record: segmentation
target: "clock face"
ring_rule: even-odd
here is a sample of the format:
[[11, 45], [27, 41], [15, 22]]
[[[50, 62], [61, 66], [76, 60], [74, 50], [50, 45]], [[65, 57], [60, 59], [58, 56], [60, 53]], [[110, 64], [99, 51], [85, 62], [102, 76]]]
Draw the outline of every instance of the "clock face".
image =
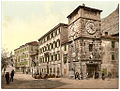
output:
[[95, 24], [92, 22], [87, 22], [86, 25], [86, 31], [90, 34], [94, 34], [96, 31]]

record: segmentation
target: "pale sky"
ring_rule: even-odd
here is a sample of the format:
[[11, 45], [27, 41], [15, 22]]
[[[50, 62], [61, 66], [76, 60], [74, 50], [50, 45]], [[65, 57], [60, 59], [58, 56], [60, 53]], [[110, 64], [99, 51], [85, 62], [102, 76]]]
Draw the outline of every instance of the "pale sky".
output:
[[101, 13], [101, 18], [103, 18], [107, 16], [111, 13], [117, 8], [118, 2], [108, 1], [103, 2], [98, 1], [100, 2], [93, 1], [95, 2], [89, 1], [84, 2], [82, 1], [55, 1], [51, 2], [35, 1], [26, 1], [28, 2], [22, 1], [6, 1], [2, 2], [2, 48], [4, 48], [8, 50], [9, 51], [15, 51], [13, 50], [24, 44], [31, 41], [37, 41], [40, 37], [46, 33], [55, 26], [59, 23], [67, 23], [68, 22], [66, 17], [77, 7], [80, 5], [84, 4], [89, 7], [97, 8], [103, 10], [102, 15]]

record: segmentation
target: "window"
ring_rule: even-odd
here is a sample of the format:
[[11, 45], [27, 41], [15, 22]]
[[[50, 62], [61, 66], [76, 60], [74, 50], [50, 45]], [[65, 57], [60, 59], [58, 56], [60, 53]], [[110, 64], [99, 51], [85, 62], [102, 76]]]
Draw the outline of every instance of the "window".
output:
[[57, 42], [55, 42], [55, 49], [57, 46]]
[[50, 47], [48, 43], [47, 47], [49, 51], [50, 49]]
[[64, 47], [64, 51], [68, 50], [67, 49], [65, 44]]
[[43, 64], [45, 62], [45, 58], [43, 56]]
[[53, 68], [53, 72], [55, 73], [55, 68]]
[[55, 31], [57, 31], [57, 36], [60, 32], [60, 28], [59, 28]]
[[50, 60], [50, 56], [48, 54], [48, 61], [47, 62], [51, 61]]
[[59, 72], [59, 67], [57, 67], [57, 75], [59, 75], [60, 71]]
[[44, 46], [42, 49], [44, 53]]
[[43, 38], [43, 44], [45, 42], [45, 38]]
[[47, 48], [45, 45], [45, 48], [44, 46], [46, 52]]
[[51, 43], [51, 49], [53, 49], [53, 43]]
[[51, 39], [50, 38], [49, 34], [47, 37], [47, 40]]
[[112, 54], [112, 60], [115, 60], [115, 56], [116, 55]]
[[53, 38], [53, 33], [51, 33], [51, 38]]
[[92, 51], [93, 49], [93, 44], [89, 44], [89, 51]]
[[115, 48], [115, 41], [112, 41], [111, 44], [112, 48]]
[[51, 50], [51, 42], [49, 45], [49, 50]]
[[57, 43], [57, 47], [61, 46], [60, 45], [60, 40], [58, 38]]
[[47, 35], [45, 38], [45, 41], [47, 41]]
[[68, 63], [67, 62], [67, 54], [64, 54], [64, 64]]
[[44, 52], [44, 48], [42, 46], [42, 52]]
[[58, 35], [60, 32], [60, 27], [58, 30]]
[[53, 61], [53, 55], [51, 55], [51, 61]]
[[55, 48], [55, 44], [56, 45], [54, 40], [53, 44], [53, 48]]
[[52, 68], [50, 68], [50, 73], [52, 73]]
[[48, 43], [46, 46], [46, 50], [48, 50]]
[[55, 62], [57, 59], [57, 54], [55, 54]]
[[58, 54], [58, 60], [60, 60], [60, 54]]
[[57, 34], [57, 29], [55, 32], [55, 37]]
[[53, 61], [55, 61], [55, 54], [53, 54]]

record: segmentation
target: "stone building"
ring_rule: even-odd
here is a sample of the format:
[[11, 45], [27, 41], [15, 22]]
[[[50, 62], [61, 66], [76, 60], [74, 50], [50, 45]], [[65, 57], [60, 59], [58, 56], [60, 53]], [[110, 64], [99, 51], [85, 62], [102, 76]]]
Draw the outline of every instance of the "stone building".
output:
[[108, 16], [106, 18], [100, 19], [100, 12], [103, 10], [93, 9], [95, 8], [86, 7], [83, 3], [83, 6], [80, 6], [75, 9], [67, 18], [68, 18], [68, 37], [69, 39], [68, 44], [68, 63], [69, 67], [68, 68], [69, 72], [69, 76], [74, 76], [75, 72], [82, 72], [83, 74], [88, 73], [89, 77], [93, 77], [93, 74], [96, 72], [105, 72], [107, 76], [108, 71], [109, 72], [111, 72], [113, 76], [114, 77], [118, 76], [118, 64], [119, 64], [118, 60], [119, 38], [119, 5], [115, 11], [114, 11]]
[[57, 25], [52, 29], [40, 38], [39, 38], [38, 42], [39, 40], [39, 46], [38, 50], [39, 50], [38, 58], [40, 63], [38, 64], [40, 64], [38, 70], [39, 68], [39, 73], [46, 74], [54, 74], [56, 76], [61, 76], [62, 74], [62, 55], [61, 44], [67, 41], [67, 24], [60, 23]]
[[106, 74], [109, 72], [111, 72], [113, 77], [117, 77], [118, 75], [118, 71], [119, 57], [118, 59], [119, 55], [119, 5], [115, 11], [114, 11], [108, 16], [102, 19], [102, 25], [101, 23], [102, 27], [101, 28], [102, 32], [102, 36], [101, 38], [102, 42], [101, 46], [102, 44], [102, 53], [103, 51], [102, 62], [101, 69], [103, 72], [104, 70]]
[[30, 56], [36, 54], [36, 53], [38, 49], [38, 42], [34, 41], [31, 42], [27, 43], [24, 45], [23, 45], [18, 48], [14, 50], [15, 58], [15, 65], [16, 71], [19, 71], [25, 73], [31, 73], [31, 65], [34, 63], [31, 61], [35, 61], [31, 59], [33, 58]]
[[100, 13], [103, 11], [98, 9], [87, 7], [83, 4], [82, 6], [78, 6], [71, 14], [67, 16], [68, 20], [68, 33], [69, 43], [68, 47], [69, 67], [69, 74], [70, 76], [75, 74], [76, 71], [80, 73], [83, 73], [83, 75], [87, 73], [88, 73], [89, 77], [93, 77], [93, 75], [96, 71], [100, 71], [101, 67], [102, 60], [101, 59], [101, 22]]
[[69, 76], [74, 76], [75, 72], [83, 73], [84, 76], [87, 72], [89, 77], [93, 77], [94, 73], [97, 72], [103, 72], [103, 70], [106, 74], [110, 71], [113, 75], [113, 77], [118, 76], [118, 57], [119, 33], [118, 29], [119, 23], [119, 15], [118, 10], [119, 12], [119, 7], [107, 17], [102, 19], [100, 17], [102, 10], [97, 9], [89, 7], [88, 7], [83, 4], [81, 7], [81, 5], [76, 8], [71, 14], [67, 16], [68, 20], [68, 24], [60, 23], [44, 35], [38, 39], [39, 43], [35, 42], [33, 42], [27, 43], [14, 50], [15, 51], [16, 65], [15, 64], [16, 70], [19, 70], [23, 72], [39, 73], [46, 74], [53, 74], [56, 76], [68, 77]]
[[119, 58], [119, 36], [116, 36], [112, 35], [114, 36], [108, 35], [104, 35], [106, 36], [102, 36], [101, 40], [102, 38], [102, 45], [101, 43], [102, 47], [102, 51], [103, 53], [102, 60], [101, 71], [104, 71], [106, 75], [108, 72], [111, 72], [113, 77], [117, 77], [118, 75], [118, 69], [119, 65], [118, 67], [119, 61], [117, 60], [119, 60], [118, 56]]

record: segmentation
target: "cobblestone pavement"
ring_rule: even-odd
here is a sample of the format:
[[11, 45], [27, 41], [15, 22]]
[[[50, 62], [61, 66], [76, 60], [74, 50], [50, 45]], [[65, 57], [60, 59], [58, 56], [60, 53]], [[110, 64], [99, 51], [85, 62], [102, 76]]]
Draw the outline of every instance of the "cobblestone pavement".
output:
[[30, 76], [32, 75], [20, 74], [15, 74], [14, 81], [15, 82], [11, 82], [8, 86], [7, 84], [6, 86], [5, 79], [2, 79], [2, 86], [1, 86], [4, 90], [4, 88], [7, 89], [31, 89], [29, 88], [34, 89], [40, 88], [38, 89], [42, 88], [43, 89], [53, 88], [54, 89], [64, 88], [79, 89], [86, 89], [84, 88], [88, 89], [90, 88], [97, 89], [101, 88], [106, 89], [117, 89], [118, 87], [118, 79], [112, 79], [108, 81], [108, 79], [105, 79], [104, 81], [100, 79], [94, 80], [96, 79], [81, 80], [77, 80], [65, 78], [57, 78], [41, 79], [35, 79]]

